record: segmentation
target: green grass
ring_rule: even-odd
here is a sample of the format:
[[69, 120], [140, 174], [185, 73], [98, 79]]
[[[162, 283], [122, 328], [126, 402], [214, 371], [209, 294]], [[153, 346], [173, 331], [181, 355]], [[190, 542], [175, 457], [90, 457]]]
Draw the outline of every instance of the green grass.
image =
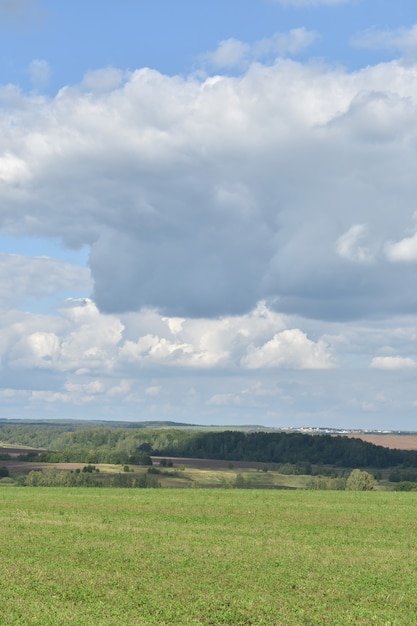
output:
[[[160, 467], [157, 463], [152, 468], [162, 473], [154, 475], [164, 488], [195, 487], [222, 487], [229, 488], [235, 486], [237, 477], [241, 475], [245, 487], [260, 488], [290, 488], [305, 489], [312, 476], [302, 475], [288, 475], [270, 470], [266, 472], [261, 471], [265, 464], [260, 463], [258, 468], [244, 468], [234, 467], [230, 469], [226, 468], [229, 463], [225, 462], [225, 467], [221, 469], [215, 469], [184, 467], [180, 463], [171, 468]], [[124, 473], [123, 465], [101, 464], [93, 464], [101, 473], [94, 478], [104, 478], [106, 474], [115, 474]], [[10, 476], [14, 479], [26, 475], [34, 468], [34, 464], [29, 462], [23, 463], [18, 461], [19, 472], [9, 463]], [[137, 466], [130, 463], [129, 467], [131, 476], [136, 478], [148, 472], [148, 466]], [[49, 464], [44, 467], [54, 467], [56, 464]], [[80, 463], [73, 466], [80, 467]]]
[[4, 626], [92, 626], [279, 625], [339, 626], [358, 625], [412, 625], [417, 623], [417, 599], [415, 591], [417, 576], [417, 493], [328, 492], [188, 489], [184, 490], [155, 490], [28, 488], [0, 488], [0, 624]]
[[[178, 486], [213, 487], [231, 487], [235, 486], [237, 477], [242, 476], [244, 487], [261, 488], [287, 487], [304, 489], [311, 476], [291, 475], [286, 475], [273, 471], [264, 472], [256, 469], [241, 468], [227, 469], [208, 469], [186, 468], [182, 471], [175, 467], [173, 470], [167, 469], [164, 474], [157, 476], [163, 487]], [[175, 479], [170, 476], [174, 475]]]

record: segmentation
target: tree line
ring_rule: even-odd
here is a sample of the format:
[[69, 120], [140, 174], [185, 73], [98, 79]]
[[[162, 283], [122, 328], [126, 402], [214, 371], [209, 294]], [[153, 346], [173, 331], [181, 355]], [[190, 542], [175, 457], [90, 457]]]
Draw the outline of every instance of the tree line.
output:
[[175, 446], [169, 446], [160, 451], [154, 451], [154, 454], [161, 454], [165, 456], [182, 456], [188, 458], [204, 458], [237, 461], [252, 461], [266, 463], [283, 463], [296, 464], [300, 463], [323, 464], [349, 468], [362, 467], [385, 468], [398, 466], [417, 467], [417, 451], [409, 451], [385, 448], [356, 438], [350, 438], [345, 436], [313, 435], [298, 433], [274, 432], [257, 432], [247, 433], [235, 431], [226, 431], [222, 432], [199, 433]]
[[141, 474], [140, 476], [132, 476], [127, 473], [109, 474], [105, 474], [99, 475], [95, 472], [89, 472], [69, 470], [60, 470], [53, 467], [40, 470], [36, 470], [29, 472], [27, 476], [22, 476], [18, 478], [18, 486], [45, 487], [57, 486], [60, 487], [92, 487], [115, 488], [158, 488], [161, 486], [158, 478], [148, 473]]

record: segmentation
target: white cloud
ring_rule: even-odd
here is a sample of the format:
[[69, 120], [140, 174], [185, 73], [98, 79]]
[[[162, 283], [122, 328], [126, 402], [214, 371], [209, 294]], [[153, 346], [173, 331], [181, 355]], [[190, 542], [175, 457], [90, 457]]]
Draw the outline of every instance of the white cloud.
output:
[[242, 401], [239, 395], [230, 393], [228, 394], [216, 394], [209, 398], [208, 403], [209, 405], [220, 406], [241, 405]]
[[[354, 413], [360, 423], [366, 410], [377, 427], [394, 415], [414, 414], [417, 342], [415, 272], [417, 249], [415, 224], [409, 225], [417, 190], [415, 162], [417, 99], [415, 87], [415, 29], [383, 34], [368, 45], [389, 45], [407, 58], [351, 72], [316, 61], [298, 63], [288, 59], [314, 42], [315, 33], [302, 28], [252, 42], [225, 40], [210, 57], [215, 70], [239, 68], [240, 76], [205, 76], [204, 69], [189, 76], [166, 76], [146, 68], [130, 72], [110, 67], [87, 73], [79, 85], [66, 86], [54, 97], [26, 94], [13, 85], [0, 86], [0, 229], [17, 237], [48, 237], [74, 249], [89, 245], [91, 271], [43, 257], [0, 254], [0, 396], [9, 416], [57, 414], [114, 418], [194, 420], [284, 424], [286, 420], [300, 423], [347, 424]], [[93, 292], [93, 300], [70, 300], [49, 314], [22, 313], [21, 308], [50, 309], [69, 294], [80, 297]], [[35, 88], [48, 80], [49, 66], [39, 60], [32, 67]], [[342, 3], [292, 1], [293, 8]], [[31, 4], [19, 1], [7, 7], [10, 14]]]
[[132, 381], [126, 380], [127, 379], [122, 379], [118, 384], [110, 387], [108, 392], [110, 396], [126, 395], [131, 389], [132, 385]]
[[368, 248], [359, 245], [359, 242], [366, 236], [366, 226], [362, 224], [355, 224], [345, 233], [337, 239], [336, 246], [336, 251], [342, 258], [353, 261], [364, 262], [371, 260], [371, 254]]
[[386, 253], [389, 260], [393, 262], [417, 262], [417, 232], [413, 236], [405, 238], [397, 242], [393, 243], [388, 243], [386, 247]]
[[229, 317], [218, 319], [184, 319], [161, 317], [166, 329], [159, 329], [159, 335], [146, 334], [141, 336], [136, 341], [126, 340], [120, 348], [120, 358], [128, 362], [148, 366], [155, 364], [166, 366], [180, 366], [192, 368], [237, 367], [240, 360], [253, 340], [263, 341], [285, 325], [283, 317], [269, 310], [264, 303], [260, 303], [252, 312], [246, 315]]
[[58, 392], [44, 391], [40, 391], [36, 390], [36, 391], [27, 392], [28, 399], [32, 402], [39, 403], [54, 403], [65, 404], [70, 402], [75, 399], [69, 394]]
[[390, 49], [399, 50], [407, 56], [415, 57], [417, 50], [417, 24], [409, 28], [401, 28], [394, 30], [379, 30], [375, 28], [369, 29], [360, 34], [353, 40], [353, 44], [359, 47], [374, 49]]
[[29, 174], [28, 170], [24, 161], [22, 158], [18, 158], [12, 154], [5, 152], [0, 158], [0, 182], [8, 184], [13, 184], [28, 178]]
[[61, 359], [63, 367], [70, 369], [85, 367], [91, 370], [98, 369], [102, 371], [112, 371], [114, 363], [114, 353], [122, 338], [123, 324], [114, 316], [101, 315], [92, 301], [85, 300], [80, 302], [69, 303], [68, 308], [60, 310], [70, 324], [70, 331], [63, 338], [61, 345]]
[[[145, 311], [121, 316], [101, 314], [89, 300], [68, 302], [58, 315], [35, 315], [18, 311], [0, 312], [0, 361], [2, 388], [0, 398], [8, 416], [54, 415], [58, 406], [61, 417], [81, 416], [112, 419], [171, 419], [177, 421], [206, 423], [299, 424], [339, 424], [343, 426], [364, 407], [378, 404], [378, 420], [373, 427], [381, 427], [384, 412], [387, 425], [393, 411], [408, 411], [415, 399], [415, 380], [381, 379], [381, 368], [398, 368], [398, 375], [402, 377], [405, 367], [414, 372], [415, 361], [395, 354], [417, 354], [417, 330], [414, 319], [409, 317], [356, 323], [327, 323], [280, 315], [261, 304], [249, 314], [218, 319], [189, 319], [173, 320], [154, 311]], [[366, 376], [363, 369], [369, 364], [368, 354], [377, 353], [391, 356], [377, 357]], [[219, 416], [218, 407], [225, 407]]]
[[97, 370], [103, 373], [113, 370], [115, 353], [122, 336], [123, 326], [119, 320], [111, 316], [101, 315], [93, 303], [87, 300], [70, 302], [61, 311], [61, 317], [35, 316], [27, 315], [9, 324], [7, 331], [8, 340], [3, 346], [3, 359], [12, 369], [22, 369], [39, 368], [65, 372], [80, 370], [90, 373]]
[[294, 55], [308, 47], [317, 39], [317, 33], [302, 27], [292, 29], [287, 33], [276, 33], [271, 37], [256, 41], [251, 47], [253, 56], [258, 59], [270, 56], [284, 56], [288, 54]]
[[[10, 235], [54, 238], [71, 247], [90, 246], [89, 264], [94, 282], [93, 296], [100, 310], [110, 313], [155, 309], [172, 320], [244, 315], [263, 299], [281, 311], [317, 319], [350, 319], [373, 312], [408, 311], [416, 304], [417, 296], [409, 288], [413, 269], [392, 264], [383, 254], [378, 268], [374, 263], [344, 263], [346, 257], [360, 262], [377, 253], [390, 241], [401, 241], [417, 191], [414, 145], [417, 137], [414, 121], [417, 111], [414, 67], [392, 62], [350, 73], [318, 64], [305, 65], [281, 58], [272, 65], [253, 63], [241, 77], [169, 77], [145, 68], [120, 77], [117, 71], [97, 75], [97, 90], [86, 91], [86, 85], [68, 87], [53, 98], [29, 97], [9, 88], [0, 90], [2, 149], [0, 156], [0, 227]], [[159, 338], [152, 354], [156, 361], [166, 353], [174, 359], [205, 361], [208, 352], [188, 348], [192, 341], [175, 342], [172, 335], [162, 336], [158, 328], [142, 332]], [[210, 356], [216, 363], [228, 358], [220, 349]], [[361, 224], [367, 224], [366, 247], [362, 240]]]
[[276, 405], [281, 404], [286, 407], [294, 401], [291, 396], [284, 394], [282, 389], [275, 384], [268, 384], [254, 380], [247, 386], [238, 388], [233, 392], [214, 394], [207, 399], [207, 406], [228, 407], [237, 407], [241, 410], [245, 407], [251, 407], [258, 411], [264, 411], [272, 402]]
[[[242, 368], [320, 368], [333, 366], [331, 350], [323, 341], [313, 342], [299, 329], [285, 329], [284, 317], [271, 311], [262, 303], [247, 315], [215, 319], [183, 319], [180, 326], [175, 320], [153, 314], [160, 319], [159, 334], [140, 333], [133, 341], [134, 331], [130, 320], [121, 321], [117, 316], [100, 314], [92, 301], [70, 301], [60, 309], [60, 316], [25, 316], [18, 320], [6, 317], [3, 321], [5, 342], [0, 344], [0, 354], [4, 363], [15, 371], [46, 370], [78, 377], [82, 380], [71, 379], [64, 384], [65, 392], [82, 391], [91, 395], [103, 391], [102, 381], [98, 386], [96, 377], [87, 383], [81, 379], [92, 376], [108, 376], [119, 378], [121, 382], [109, 386], [112, 395], [129, 393], [132, 385], [123, 376], [123, 372], [134, 372], [137, 367], [151, 370], [156, 367], [164, 369], [185, 368], [196, 370], [221, 368], [236, 371]], [[153, 384], [147, 387], [146, 395], [159, 393], [160, 386]], [[134, 317], [147, 319], [149, 313], [145, 311]]]
[[0, 308], [7, 308], [19, 302], [23, 299], [29, 297], [40, 299], [44, 297], [51, 296], [67, 291], [78, 292], [89, 292], [91, 288], [91, 279], [89, 269], [73, 265], [54, 259], [46, 257], [33, 257], [14, 254], [0, 253]]
[[273, 338], [260, 347], [250, 347], [247, 354], [242, 360], [242, 364], [246, 367], [250, 369], [283, 367], [287, 368], [302, 369], [326, 369], [334, 367], [334, 360], [325, 343], [321, 341], [316, 343], [308, 339], [305, 333], [297, 329], [291, 329], [275, 334]]
[[152, 335], [147, 335], [141, 338], [136, 342], [127, 341], [121, 349], [121, 356], [131, 362], [152, 362], [163, 365], [167, 365], [171, 364], [182, 365], [191, 364], [201, 356], [201, 361], [204, 366], [204, 355], [195, 353], [193, 346], [189, 344], [172, 341]]
[[159, 395], [161, 391], [161, 387], [159, 386], [154, 385], [147, 388], [146, 387], [145, 393], [150, 396], [157, 396]]
[[240, 65], [241, 62], [244, 61], [250, 52], [250, 48], [249, 45], [232, 38], [221, 42], [218, 47], [214, 52], [205, 54], [204, 58], [211, 63], [214, 67], [223, 68], [234, 67]]
[[271, 37], [258, 40], [250, 44], [242, 42], [236, 39], [232, 38], [222, 41], [214, 52], [207, 53], [201, 58], [209, 63], [212, 67], [221, 69], [246, 66], [251, 62], [255, 60], [268, 59], [274, 59], [278, 56], [295, 55], [313, 43], [317, 37], [316, 33], [302, 27], [293, 29], [287, 33], [276, 33]]
[[112, 67], [87, 72], [83, 79], [82, 86], [85, 90], [98, 94], [108, 92], [118, 88], [122, 84], [125, 74], [120, 69]]
[[347, 110], [340, 117], [335, 119], [333, 123], [336, 129], [341, 123], [348, 125], [350, 132], [355, 139], [364, 140], [370, 143], [391, 143], [395, 146], [401, 139], [406, 140], [409, 132], [410, 124], [414, 118], [415, 112], [415, 101], [411, 98], [404, 98], [394, 91], [380, 90], [370, 90], [359, 91], [352, 100]]
[[87, 383], [79, 383], [67, 382], [64, 386], [65, 390], [69, 392], [80, 392], [86, 393], [90, 395], [98, 394], [103, 392], [105, 388], [104, 384], [99, 380], [94, 380]]
[[391, 370], [404, 370], [415, 369], [417, 366], [417, 362], [410, 358], [395, 356], [397, 357], [389, 356], [384, 357], [376, 357], [371, 361], [370, 367], [374, 369]]

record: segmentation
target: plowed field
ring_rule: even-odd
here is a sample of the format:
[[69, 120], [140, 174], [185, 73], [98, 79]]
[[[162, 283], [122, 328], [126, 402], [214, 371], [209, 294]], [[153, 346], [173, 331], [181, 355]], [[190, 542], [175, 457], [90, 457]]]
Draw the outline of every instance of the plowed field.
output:
[[371, 443], [389, 448], [392, 448], [404, 450], [417, 450], [417, 434], [407, 435], [383, 434], [370, 434], [356, 433], [358, 434], [350, 433], [348, 437], [355, 437]]

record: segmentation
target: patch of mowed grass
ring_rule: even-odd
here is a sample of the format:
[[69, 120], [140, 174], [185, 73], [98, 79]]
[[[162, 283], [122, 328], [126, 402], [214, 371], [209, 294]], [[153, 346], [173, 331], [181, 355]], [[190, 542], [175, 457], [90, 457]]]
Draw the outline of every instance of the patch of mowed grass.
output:
[[0, 491], [0, 556], [2, 564], [0, 582], [0, 624], [5, 625], [45, 626], [170, 625], [332, 625], [409, 625], [417, 623], [417, 601], [415, 591], [417, 572], [416, 493], [296, 492], [245, 490], [170, 490], [23, 488], [11, 487]]

